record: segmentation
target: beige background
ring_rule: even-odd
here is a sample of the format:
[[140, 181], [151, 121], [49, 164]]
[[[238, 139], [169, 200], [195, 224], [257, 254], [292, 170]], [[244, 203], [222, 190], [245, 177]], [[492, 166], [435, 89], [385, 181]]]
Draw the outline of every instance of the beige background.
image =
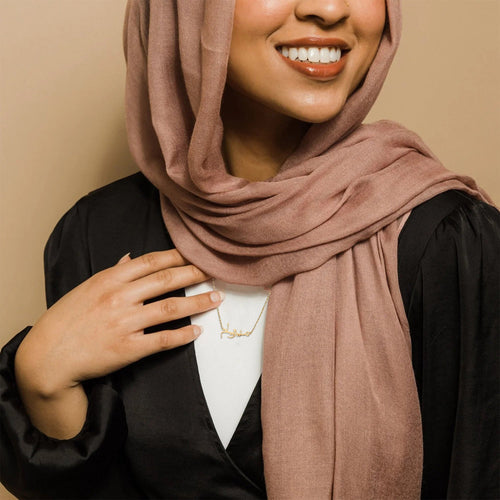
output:
[[[121, 34], [125, 0], [0, 0], [0, 291], [0, 346], [27, 324], [32, 324], [44, 309], [42, 254], [45, 241], [59, 218], [76, 200], [90, 190], [133, 172], [135, 168], [127, 150], [123, 114], [124, 65], [121, 46]], [[402, 45], [384, 90], [370, 118], [389, 118], [403, 123], [419, 133], [450, 169], [471, 175], [500, 203], [499, 153], [500, 107], [500, 0], [404, 0], [405, 30]], [[13, 498], [0, 487], [0, 498]]]

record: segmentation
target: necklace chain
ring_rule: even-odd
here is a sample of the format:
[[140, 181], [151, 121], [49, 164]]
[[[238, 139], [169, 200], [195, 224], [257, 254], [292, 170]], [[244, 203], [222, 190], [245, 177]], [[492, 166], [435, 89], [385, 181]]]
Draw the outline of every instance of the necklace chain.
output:
[[[234, 329], [231, 330], [228, 322], [225, 328], [223, 324], [219, 307], [217, 307], [217, 312], [220, 328], [221, 328], [220, 337], [223, 338], [223, 335], [227, 335], [230, 340], [236, 337], [250, 336], [254, 331], [261, 318], [262, 315], [269, 300], [271, 292], [268, 292], [266, 299], [263, 305], [258, 317], [253, 326], [251, 330], [245, 331]], [[212, 288], [216, 291], [215, 283], [214, 279], [212, 277]]]

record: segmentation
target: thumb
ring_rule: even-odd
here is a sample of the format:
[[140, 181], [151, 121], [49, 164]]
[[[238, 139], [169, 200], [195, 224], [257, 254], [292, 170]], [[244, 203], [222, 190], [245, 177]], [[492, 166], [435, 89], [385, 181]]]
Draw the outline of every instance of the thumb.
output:
[[130, 252], [121, 257], [120, 260], [116, 263], [119, 264], [124, 263], [131, 260], [130, 253]]

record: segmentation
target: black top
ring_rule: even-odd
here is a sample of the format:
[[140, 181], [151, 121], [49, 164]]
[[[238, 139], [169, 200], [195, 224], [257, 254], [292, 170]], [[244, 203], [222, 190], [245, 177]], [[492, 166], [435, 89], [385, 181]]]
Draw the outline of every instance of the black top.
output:
[[[206, 498], [251, 499], [265, 498], [265, 484], [262, 464], [259, 380], [226, 451], [218, 437], [203, 394], [192, 343], [151, 356], [105, 377], [84, 382], [90, 405], [82, 432], [67, 441], [48, 437], [32, 426], [17, 393], [14, 374], [14, 353], [30, 327], [25, 328], [2, 349], [0, 356], [0, 481], [19, 498], [121, 498]], [[496, 209], [457, 191], [445, 192], [414, 209], [400, 234], [398, 252], [400, 287], [410, 327], [414, 368], [421, 405], [424, 436], [424, 462], [422, 498], [500, 498], [498, 439], [499, 337], [498, 333], [500, 214]], [[135, 174], [92, 192], [74, 205], [57, 224], [46, 245], [44, 257], [48, 306], [93, 274], [115, 264], [121, 256], [130, 251], [132, 256], [173, 247], [161, 217], [157, 190], [140, 174]], [[186, 325], [188, 318], [147, 330], [147, 332]], [[183, 289], [168, 295], [183, 295]]]

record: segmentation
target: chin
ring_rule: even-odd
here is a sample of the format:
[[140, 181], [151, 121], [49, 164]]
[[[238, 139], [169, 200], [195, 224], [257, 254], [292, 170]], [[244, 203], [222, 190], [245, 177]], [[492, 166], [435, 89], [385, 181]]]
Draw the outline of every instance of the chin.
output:
[[312, 99], [308, 104], [307, 99], [296, 106], [290, 106], [288, 102], [281, 106], [273, 106], [275, 110], [282, 114], [301, 121], [309, 123], [321, 123], [326, 122], [336, 117], [342, 110], [345, 104], [347, 97], [337, 95], [333, 100], [331, 97], [324, 99]]
[[327, 107], [323, 106], [315, 106], [310, 109], [293, 111], [291, 110], [281, 110], [282, 113], [286, 114], [291, 117], [307, 123], [323, 123], [328, 121], [334, 118], [339, 114], [343, 107], [344, 106], [331, 106]]
[[302, 121], [307, 122], [312, 124], [317, 123], [323, 123], [328, 121], [338, 115], [338, 113], [334, 113], [336, 114], [323, 115], [311, 117], [307, 117], [302, 120]]

